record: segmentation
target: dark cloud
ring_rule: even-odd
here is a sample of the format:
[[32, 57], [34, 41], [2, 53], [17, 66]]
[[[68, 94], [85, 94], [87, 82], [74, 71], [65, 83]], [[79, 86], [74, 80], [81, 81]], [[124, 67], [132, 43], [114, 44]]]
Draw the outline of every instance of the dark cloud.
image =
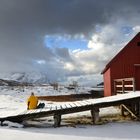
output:
[[[140, 2], [139, 0], [116, 0], [118, 1], [110, 0], [62, 0], [0, 0], [0, 61], [1, 71], [32, 70], [37, 69], [45, 71], [46, 68], [50, 72], [54, 69], [58, 69], [58, 71], [62, 71], [62, 66], [61, 62], [59, 63], [58, 59], [65, 61], [71, 62], [73, 61], [69, 53], [68, 49], [62, 48], [55, 48], [55, 50], [48, 47], [44, 47], [44, 39], [45, 35], [60, 34], [60, 35], [67, 34], [72, 36], [78, 34], [83, 34], [87, 36], [93, 33], [94, 27], [97, 25], [103, 25], [116, 20], [121, 19], [126, 19], [128, 22], [128, 18], [132, 22], [134, 18], [136, 23], [136, 17], [138, 17], [140, 12], [139, 6]], [[36, 60], [45, 60], [46, 64], [42, 67], [32, 63]], [[56, 72], [57, 70], [53, 71]]]
[[54, 50], [57, 58], [58, 56], [58, 59], [63, 60], [64, 62], [67, 61], [65, 62], [69, 62], [73, 61], [69, 53], [69, 52], [68, 48], [55, 48]]
[[[19, 32], [23, 33], [30, 32], [34, 33], [39, 32], [43, 34], [50, 33], [62, 32], [75, 33], [86, 33], [92, 29], [96, 24], [103, 24], [108, 22], [110, 18], [116, 15], [122, 15], [122, 14], [126, 16], [131, 14], [135, 12], [135, 13], [139, 12], [139, 7], [140, 1], [136, 0], [119, 0], [115, 1], [111, 0], [102, 1], [90, 0], [39, 0], [9, 0], [1, 0], [0, 3], [0, 19], [1, 27], [3, 28], [7, 27], [8, 28], [4, 31], [15, 33], [15, 37], [16, 35], [16, 29]], [[127, 13], [130, 12], [129, 14]]]

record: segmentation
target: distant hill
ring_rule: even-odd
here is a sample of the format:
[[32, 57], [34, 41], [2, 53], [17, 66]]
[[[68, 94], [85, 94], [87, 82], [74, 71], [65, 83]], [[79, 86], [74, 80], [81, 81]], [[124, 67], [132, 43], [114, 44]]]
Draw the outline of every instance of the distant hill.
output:
[[35, 72], [26, 72], [28, 73], [24, 72], [16, 72], [14, 73], [5, 73], [2, 75], [1, 73], [0, 78], [1, 78], [0, 85], [5, 84], [12, 85], [10, 84], [25, 83], [27, 84], [28, 83], [39, 84], [43, 84], [48, 82], [47, 75], [43, 73]]
[[30, 83], [24, 82], [20, 82], [12, 80], [8, 80], [0, 79], [0, 86], [25, 86], [32, 85]]
[[100, 82], [102, 83], [97, 84], [97, 87], [102, 86], [103, 87], [104, 86], [104, 82]]

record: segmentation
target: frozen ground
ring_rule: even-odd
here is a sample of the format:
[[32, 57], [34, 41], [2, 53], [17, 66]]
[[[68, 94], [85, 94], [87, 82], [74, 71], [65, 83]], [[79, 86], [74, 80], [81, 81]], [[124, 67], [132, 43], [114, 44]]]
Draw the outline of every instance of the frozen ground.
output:
[[[7, 126], [1, 126], [0, 129], [0, 139], [3, 140], [17, 140], [22, 139], [47, 140], [65, 140], [63, 139], [72, 140], [78, 139], [79, 140], [118, 140], [116, 139], [123, 140], [139, 140], [140, 138], [140, 132], [139, 134], [140, 127], [140, 123], [138, 122], [128, 121], [130, 122], [114, 122], [101, 125], [77, 125], [74, 127], [68, 125], [62, 125], [62, 127], [58, 128], [53, 128], [52, 125], [48, 125], [47, 123], [39, 122], [39, 123], [38, 127], [25, 127], [22, 125], [14, 123], [9, 122], [5, 122], [9, 125]], [[61, 91], [55, 91], [50, 87], [44, 88], [38, 87], [34, 87], [36, 88], [25, 88], [23, 93], [23, 89], [21, 88], [9, 89], [11, 88], [1, 88], [0, 91], [0, 100], [1, 98], [0, 107], [0, 117], [15, 113], [16, 112], [21, 112], [25, 110], [26, 110], [26, 102], [27, 98], [30, 94], [31, 91], [33, 91], [38, 95], [48, 95], [69, 94], [69, 91], [65, 89], [61, 89]], [[103, 108], [100, 115], [110, 114], [114, 113], [118, 113], [118, 109], [112, 107], [108, 108]], [[72, 114], [64, 116], [64, 118], [70, 117], [70, 118], [75, 116], [76, 117], [84, 116], [85, 115], [90, 116], [90, 114], [87, 110], [86, 112]], [[56, 104], [53, 102], [48, 102], [48, 106], [50, 104]]]

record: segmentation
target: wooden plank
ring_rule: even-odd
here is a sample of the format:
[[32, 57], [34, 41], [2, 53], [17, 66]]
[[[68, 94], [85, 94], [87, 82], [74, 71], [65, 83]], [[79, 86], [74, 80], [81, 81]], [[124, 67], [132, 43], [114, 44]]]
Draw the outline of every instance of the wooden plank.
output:
[[18, 115], [30, 114], [36, 112], [37, 110], [38, 109], [33, 109], [31, 110], [26, 110], [24, 111], [19, 113]]
[[[126, 93], [133, 91], [134, 90], [125, 90], [125, 94]], [[118, 90], [115, 92], [119, 92], [122, 93], [122, 90]]]
[[21, 115], [29, 115], [33, 114], [38, 113], [42, 110], [40, 109], [35, 109], [33, 110], [27, 110], [26, 113], [22, 114], [18, 114]]
[[124, 78], [125, 81], [133, 81], [135, 79], [133, 78]]
[[77, 101], [84, 106], [88, 105], [86, 102], [82, 101]]
[[67, 103], [65, 104], [66, 108], [71, 108], [71, 105]]
[[83, 100], [89, 104], [93, 104], [89, 101], [91, 100]]
[[75, 103], [80, 104], [78, 105], [83, 106], [87, 105], [87, 104], [81, 101], [76, 101]]
[[72, 102], [68, 104], [73, 108], [74, 107], [79, 107], [75, 104], [73, 103], [75, 102]]
[[52, 106], [51, 105], [50, 110], [52, 110]]
[[51, 107], [51, 111], [52, 111], [57, 109], [56, 105]]
[[91, 103], [86, 101], [86, 100], [81, 101], [84, 102], [86, 105], [90, 105]]
[[77, 102], [74, 102], [74, 103], [77, 107], [81, 107], [82, 105]]
[[61, 108], [64, 109], [66, 109], [67, 108], [65, 104], [61, 104]]
[[61, 108], [62, 110], [61, 105], [56, 105], [56, 110], [61, 110]]
[[[91, 105], [94, 105], [96, 103], [94, 99], [92, 100], [90, 100]], [[97, 104], [98, 104], [98, 103], [97, 102]]]
[[37, 111], [35, 110], [27, 110], [26, 114], [31, 114]]
[[19, 113], [18, 115], [27, 114], [25, 113], [29, 110], [25, 110], [25, 111]]
[[41, 112], [42, 108], [40, 109], [36, 109], [31, 113], [37, 113]]
[[116, 87], [118, 87], [122, 88], [124, 86], [120, 85], [116, 85]]
[[53, 110], [57, 110], [57, 105], [53, 108], [56, 108]]
[[115, 82], [121, 82], [122, 80], [127, 81], [133, 81], [135, 79], [133, 78], [124, 78], [122, 79], [114, 79]]
[[47, 109], [44, 108], [40, 111], [43, 112], [52, 111], [50, 109], [46, 108]]
[[124, 85], [124, 87], [132, 87], [133, 89], [134, 85]]

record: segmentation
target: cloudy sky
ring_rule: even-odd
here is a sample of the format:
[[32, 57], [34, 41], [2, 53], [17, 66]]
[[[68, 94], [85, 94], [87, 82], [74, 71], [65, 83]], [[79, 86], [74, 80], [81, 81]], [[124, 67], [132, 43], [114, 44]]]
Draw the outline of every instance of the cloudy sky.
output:
[[117, 52], [131, 39], [140, 31], [140, 0], [65, 0], [0, 0], [0, 72], [30, 72], [34, 71], [38, 72], [47, 73], [48, 79], [52, 79], [58, 81], [76, 80], [82, 84], [87, 84], [89, 83], [94, 85], [102, 81], [102, 77], [100, 74], [104, 67]]

